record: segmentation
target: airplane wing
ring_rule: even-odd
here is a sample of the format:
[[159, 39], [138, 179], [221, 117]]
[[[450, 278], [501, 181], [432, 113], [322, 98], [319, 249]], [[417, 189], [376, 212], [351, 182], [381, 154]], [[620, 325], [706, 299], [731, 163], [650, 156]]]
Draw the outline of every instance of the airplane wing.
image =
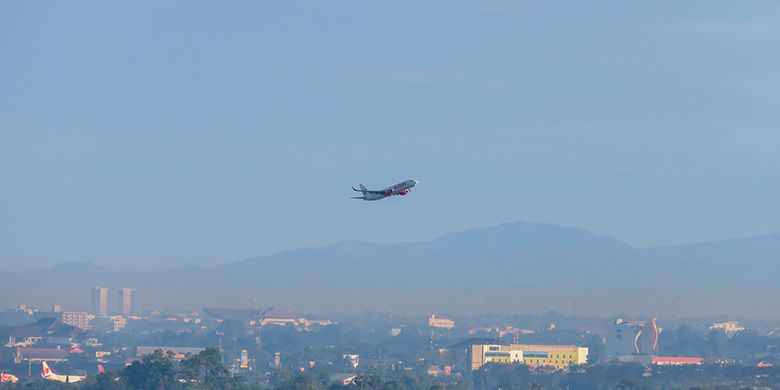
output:
[[354, 186], [352, 187], [353, 191], [366, 193], [377, 194], [386, 194], [386, 192], [384, 191], [366, 190], [356, 189]]

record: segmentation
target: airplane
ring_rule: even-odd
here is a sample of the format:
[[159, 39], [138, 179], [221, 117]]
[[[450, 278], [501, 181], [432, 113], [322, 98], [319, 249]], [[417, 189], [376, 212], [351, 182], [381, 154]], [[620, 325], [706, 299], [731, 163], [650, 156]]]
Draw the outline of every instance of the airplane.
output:
[[86, 379], [86, 375], [63, 375], [55, 374], [49, 367], [44, 360], [42, 363], [42, 371], [41, 376], [45, 379], [53, 381], [57, 381], [65, 383], [73, 383], [81, 381]]
[[378, 200], [395, 195], [399, 195], [403, 196], [408, 194], [411, 190], [414, 187], [420, 182], [415, 179], [410, 179], [386, 188], [382, 190], [369, 190], [362, 184], [359, 185], [360, 189], [352, 187], [353, 191], [360, 192], [364, 195], [357, 197], [352, 197], [352, 199], [361, 199], [367, 201], [373, 201]]
[[0, 372], [0, 384], [5, 383], [17, 383], [19, 378], [14, 375], [10, 374], [3, 373], [5, 372]]

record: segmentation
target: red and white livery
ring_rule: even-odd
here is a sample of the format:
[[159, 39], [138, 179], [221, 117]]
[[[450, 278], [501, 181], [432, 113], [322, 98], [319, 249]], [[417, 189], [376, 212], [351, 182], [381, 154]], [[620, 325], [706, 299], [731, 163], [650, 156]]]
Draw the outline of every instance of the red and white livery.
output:
[[5, 373], [4, 372], [0, 372], [0, 384], [3, 383], [14, 383], [18, 382], [18, 378], [14, 375]]
[[44, 360], [42, 363], [42, 371], [41, 376], [45, 379], [53, 381], [57, 381], [65, 383], [73, 383], [81, 381], [87, 378], [83, 375], [60, 375], [53, 372]]
[[357, 192], [361, 192], [363, 196], [355, 197], [351, 197], [354, 199], [360, 199], [368, 201], [380, 200], [391, 196], [398, 195], [404, 196], [408, 194], [411, 190], [414, 187], [420, 182], [415, 179], [410, 179], [394, 185], [381, 190], [369, 190], [362, 184], [359, 185], [360, 189], [353, 187], [351, 188]]

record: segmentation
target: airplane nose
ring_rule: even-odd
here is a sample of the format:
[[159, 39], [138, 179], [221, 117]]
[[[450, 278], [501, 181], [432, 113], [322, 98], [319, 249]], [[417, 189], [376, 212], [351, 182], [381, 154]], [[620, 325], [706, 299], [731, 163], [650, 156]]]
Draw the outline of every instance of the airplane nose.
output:
[[419, 182], [419, 181], [415, 179], [411, 180], [413, 181], [416, 186]]

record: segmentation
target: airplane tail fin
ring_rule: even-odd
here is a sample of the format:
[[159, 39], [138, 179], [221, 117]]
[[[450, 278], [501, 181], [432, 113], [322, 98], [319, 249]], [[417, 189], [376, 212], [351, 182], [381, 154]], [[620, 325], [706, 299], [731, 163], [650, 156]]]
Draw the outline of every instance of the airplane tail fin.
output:
[[359, 184], [360, 189], [355, 188], [354, 186], [352, 187], [353, 191], [359, 192], [366, 193], [367, 189], [363, 184]]
[[99, 374], [104, 374], [105, 372], [105, 370], [103, 366], [101, 365], [103, 364], [99, 364], [97, 365], [98, 371]]
[[42, 371], [41, 376], [45, 378], [46, 377], [51, 375], [51, 370], [46, 362], [47, 361], [42, 361]]

